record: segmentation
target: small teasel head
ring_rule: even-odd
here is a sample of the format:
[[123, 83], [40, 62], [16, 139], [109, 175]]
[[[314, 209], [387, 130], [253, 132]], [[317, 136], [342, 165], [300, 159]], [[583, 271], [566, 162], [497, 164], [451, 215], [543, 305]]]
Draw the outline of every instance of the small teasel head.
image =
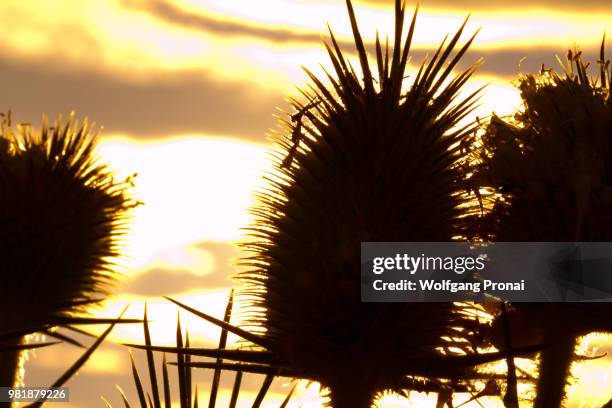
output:
[[52, 323], [53, 319], [81, 312], [89, 305], [108, 295], [118, 274], [116, 266], [122, 236], [126, 231], [126, 222], [129, 211], [135, 204], [126, 192], [131, 182], [115, 180], [110, 170], [95, 158], [96, 138], [87, 122], [77, 123], [72, 116], [63, 124], [60, 119], [50, 127], [45, 120], [39, 132], [28, 125], [19, 125], [15, 131], [8, 115], [4, 117], [0, 137], [0, 274], [2, 281], [0, 296], [2, 307], [0, 318], [4, 330], [34, 327]]

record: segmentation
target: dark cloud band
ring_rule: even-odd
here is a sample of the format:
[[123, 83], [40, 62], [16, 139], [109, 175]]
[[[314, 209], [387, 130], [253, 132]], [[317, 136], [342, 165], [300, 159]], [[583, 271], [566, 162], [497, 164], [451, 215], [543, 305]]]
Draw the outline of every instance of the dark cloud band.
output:
[[[267, 92], [254, 88], [247, 82], [236, 83], [215, 80], [193, 71], [182, 71], [160, 74], [158, 78], [145, 82], [132, 82], [111, 74], [81, 70], [73, 66], [69, 72], [51, 68], [54, 61], [36, 61], [14, 60], [10, 62], [0, 59], [0, 77], [5, 85], [0, 95], [0, 111], [12, 110], [18, 120], [37, 123], [43, 112], [52, 118], [60, 113], [67, 114], [74, 109], [79, 116], [87, 115], [92, 121], [105, 126], [105, 133], [124, 133], [144, 139], [172, 136], [180, 134], [206, 134], [241, 138], [264, 143], [266, 133], [277, 125], [273, 115], [277, 107], [287, 108], [284, 96], [274, 86]], [[542, 65], [557, 67], [555, 54], [564, 54], [564, 49], [542, 49], [474, 51], [467, 54], [464, 67], [482, 56], [486, 62], [477, 73], [501, 78], [506, 81], [516, 78], [521, 60], [521, 72], [538, 71]], [[428, 52], [415, 50], [412, 57], [413, 62], [420, 63]], [[584, 56], [591, 61], [596, 61], [596, 51], [591, 49]]]
[[[256, 38], [260, 40], [276, 43], [285, 43], [320, 44], [322, 33], [301, 31], [250, 24], [246, 22], [222, 20], [216, 17], [211, 17], [203, 12], [194, 12], [186, 10], [166, 0], [149, 0], [145, 2], [138, 0], [122, 0], [124, 6], [150, 15], [164, 22], [182, 27], [224, 36], [239, 36]], [[513, 9], [548, 9], [557, 11], [561, 9], [579, 4], [581, 9], [575, 10], [584, 13], [594, 12], [608, 14], [612, 14], [612, 2], [599, 0], [586, 0], [579, 3], [568, 0], [555, 1], [549, 0], [535, 2], [528, 0], [505, 1], [473, 0], [464, 1], [442, 0], [432, 0], [422, 5], [429, 8], [441, 7], [455, 9], [459, 15], [467, 15], [478, 10]], [[393, 0], [365, 0], [375, 4], [388, 4], [391, 11], [393, 6]], [[352, 46], [352, 42], [339, 41], [342, 47]]]
[[129, 8], [135, 9], [149, 14], [159, 19], [169, 23], [178, 25], [182, 27], [233, 36], [243, 36], [256, 37], [267, 41], [283, 43], [288, 42], [308, 42], [312, 43], [320, 42], [321, 35], [317, 33], [300, 33], [287, 29], [250, 25], [240, 22], [221, 20], [202, 13], [195, 13], [187, 11], [169, 2], [162, 0], [149, 0], [145, 2], [134, 0], [123, 0], [122, 4]]
[[69, 71], [59, 69], [52, 60], [38, 60], [34, 61], [14, 60], [10, 62], [0, 59], [0, 77], [4, 85], [0, 97], [0, 111], [12, 110], [16, 119], [20, 121], [38, 123], [43, 113], [53, 118], [60, 113], [65, 115], [74, 110], [79, 117], [87, 116], [105, 128], [104, 133], [125, 133], [141, 138], [165, 137], [190, 133], [237, 137], [263, 142], [267, 131], [277, 123], [273, 117], [276, 107], [283, 104], [283, 95], [249, 87], [248, 83], [240, 84], [216, 81], [197, 72], [187, 71], [159, 74], [157, 78], [144, 82], [133, 82], [115, 75], [70, 67]]

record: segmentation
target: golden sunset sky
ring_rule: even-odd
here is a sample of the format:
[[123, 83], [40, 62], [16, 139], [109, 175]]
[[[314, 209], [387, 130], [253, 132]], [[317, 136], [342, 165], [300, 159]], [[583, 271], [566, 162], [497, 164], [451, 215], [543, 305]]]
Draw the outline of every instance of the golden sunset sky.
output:
[[[73, 112], [103, 126], [99, 154], [121, 178], [136, 172], [134, 195], [145, 204], [135, 211], [122, 265], [125, 275], [116, 294], [96, 314], [115, 317], [127, 302], [131, 305], [127, 315], [141, 318], [145, 299], [148, 303], [154, 344], [173, 345], [177, 310], [160, 296], [170, 295], [220, 318], [231, 286], [232, 262], [239, 254], [232, 244], [240, 239], [250, 219], [246, 210], [253, 202], [252, 196], [269, 164], [270, 141], [265, 137], [276, 125], [275, 112], [289, 108], [286, 98], [297, 95], [295, 87], [307, 84], [301, 65], [319, 73], [318, 63], [328, 64], [322, 43], [329, 23], [349, 53], [353, 52], [344, 0], [1, 0], [2, 34], [0, 38], [0, 111], [11, 110], [17, 122], [39, 123], [43, 113], [52, 118]], [[594, 64], [603, 33], [612, 34], [612, 3], [608, 0], [557, 1], [549, 0], [423, 0], [420, 5], [410, 70], [411, 74], [447, 33], [454, 32], [470, 13], [465, 37], [482, 28], [463, 66], [482, 58], [486, 61], [464, 91], [489, 83], [476, 115], [507, 114], [519, 106], [519, 95], [510, 82], [521, 72], [539, 71], [541, 64], [557, 68], [556, 58], [576, 43]], [[116, 383], [136, 402], [127, 349], [119, 342], [142, 342], [141, 326], [118, 327], [77, 376], [70, 381], [72, 403], [53, 407], [103, 407], [102, 395], [114, 406], [121, 406]], [[612, 397], [611, 358], [578, 364], [569, 403], [571, 407], [599, 407]], [[26, 366], [25, 385], [48, 386], [82, 351], [72, 346], [60, 345], [33, 353]], [[354, 1], [362, 31], [371, 46], [377, 29], [383, 37], [393, 31], [392, 0]], [[194, 344], [211, 347], [216, 341], [218, 329], [182, 312], [181, 324], [188, 328]], [[301, 384], [290, 407], [321, 407], [316, 385]], [[387, 397], [384, 407], [431, 407], [433, 398], [416, 394], [411, 401]], [[246, 375], [240, 407], [249, 407], [263, 378]], [[290, 388], [288, 379], [276, 379], [265, 407], [276, 407]], [[587, 352], [612, 350], [604, 338], [593, 338]], [[228, 400], [233, 374], [224, 376], [220, 407]], [[207, 401], [208, 372], [198, 372], [202, 401]], [[144, 354], [133, 351], [143, 375]], [[487, 400], [486, 406], [501, 406], [499, 401]]]

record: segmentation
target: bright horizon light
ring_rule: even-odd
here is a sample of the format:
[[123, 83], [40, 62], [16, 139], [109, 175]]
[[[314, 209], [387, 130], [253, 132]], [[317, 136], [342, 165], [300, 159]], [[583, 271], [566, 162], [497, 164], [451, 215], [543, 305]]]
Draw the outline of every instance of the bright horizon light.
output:
[[177, 259], [193, 264], [203, 261], [189, 258], [204, 256], [199, 253], [182, 248], [186, 245], [206, 240], [213, 241], [234, 241], [242, 235], [241, 229], [249, 224], [251, 218], [247, 211], [253, 202], [253, 193], [260, 180], [267, 159], [265, 146], [223, 139], [189, 137], [153, 142], [142, 142], [116, 137], [103, 138], [99, 146], [100, 159], [114, 169], [120, 169], [117, 176], [124, 177], [137, 172], [132, 190], [135, 199], [144, 203], [133, 211], [125, 250], [131, 266], [138, 268], [171, 258], [167, 261], [178, 267]]

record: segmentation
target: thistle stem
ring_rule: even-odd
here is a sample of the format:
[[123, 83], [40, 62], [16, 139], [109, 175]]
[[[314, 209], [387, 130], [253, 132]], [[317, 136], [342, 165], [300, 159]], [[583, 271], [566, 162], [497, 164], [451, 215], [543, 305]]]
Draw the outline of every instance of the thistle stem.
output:
[[[23, 351], [19, 350], [7, 350], [3, 351], [0, 351], [0, 387], [15, 387], [19, 382], [19, 369]], [[3, 312], [5, 313], [0, 313], [0, 331], [14, 329], [17, 327], [10, 313]], [[7, 338], [1, 342], [0, 349], [2, 346], [7, 347], [16, 346], [24, 343], [24, 337], [15, 338]], [[0, 408], [10, 408], [13, 404], [9, 402], [0, 402]], [[12, 305], [8, 304], [6, 306], [8, 310], [12, 309]]]
[[570, 367], [573, 357], [575, 346], [575, 337], [568, 335], [562, 335], [550, 340], [549, 346], [542, 352], [541, 358], [539, 378], [537, 386], [537, 395], [534, 408], [547, 408], [560, 407], [565, 395], [565, 388]]
[[[5, 351], [0, 353], [0, 386], [5, 387], [15, 387], [18, 377], [19, 366], [21, 355], [21, 351]], [[9, 402], [0, 402], [0, 408], [9, 408], [13, 405]], [[8, 344], [9, 345], [15, 344], [16, 345], [21, 344], [22, 339]], [[7, 343], [2, 344], [7, 345]]]
[[[517, 387], [516, 368], [513, 356], [509, 353], [506, 359], [507, 363], [507, 387], [506, 394], [504, 397], [504, 405], [508, 408], [518, 408], [518, 394]], [[510, 324], [508, 316], [506, 304], [502, 302], [501, 307], [504, 330], [504, 338], [506, 350], [511, 351], [513, 346], [512, 343], [512, 335], [510, 329]]]
[[370, 408], [374, 399], [374, 395], [369, 390], [362, 387], [357, 387], [353, 384], [349, 384], [330, 386], [330, 393], [331, 407], [336, 408]]

